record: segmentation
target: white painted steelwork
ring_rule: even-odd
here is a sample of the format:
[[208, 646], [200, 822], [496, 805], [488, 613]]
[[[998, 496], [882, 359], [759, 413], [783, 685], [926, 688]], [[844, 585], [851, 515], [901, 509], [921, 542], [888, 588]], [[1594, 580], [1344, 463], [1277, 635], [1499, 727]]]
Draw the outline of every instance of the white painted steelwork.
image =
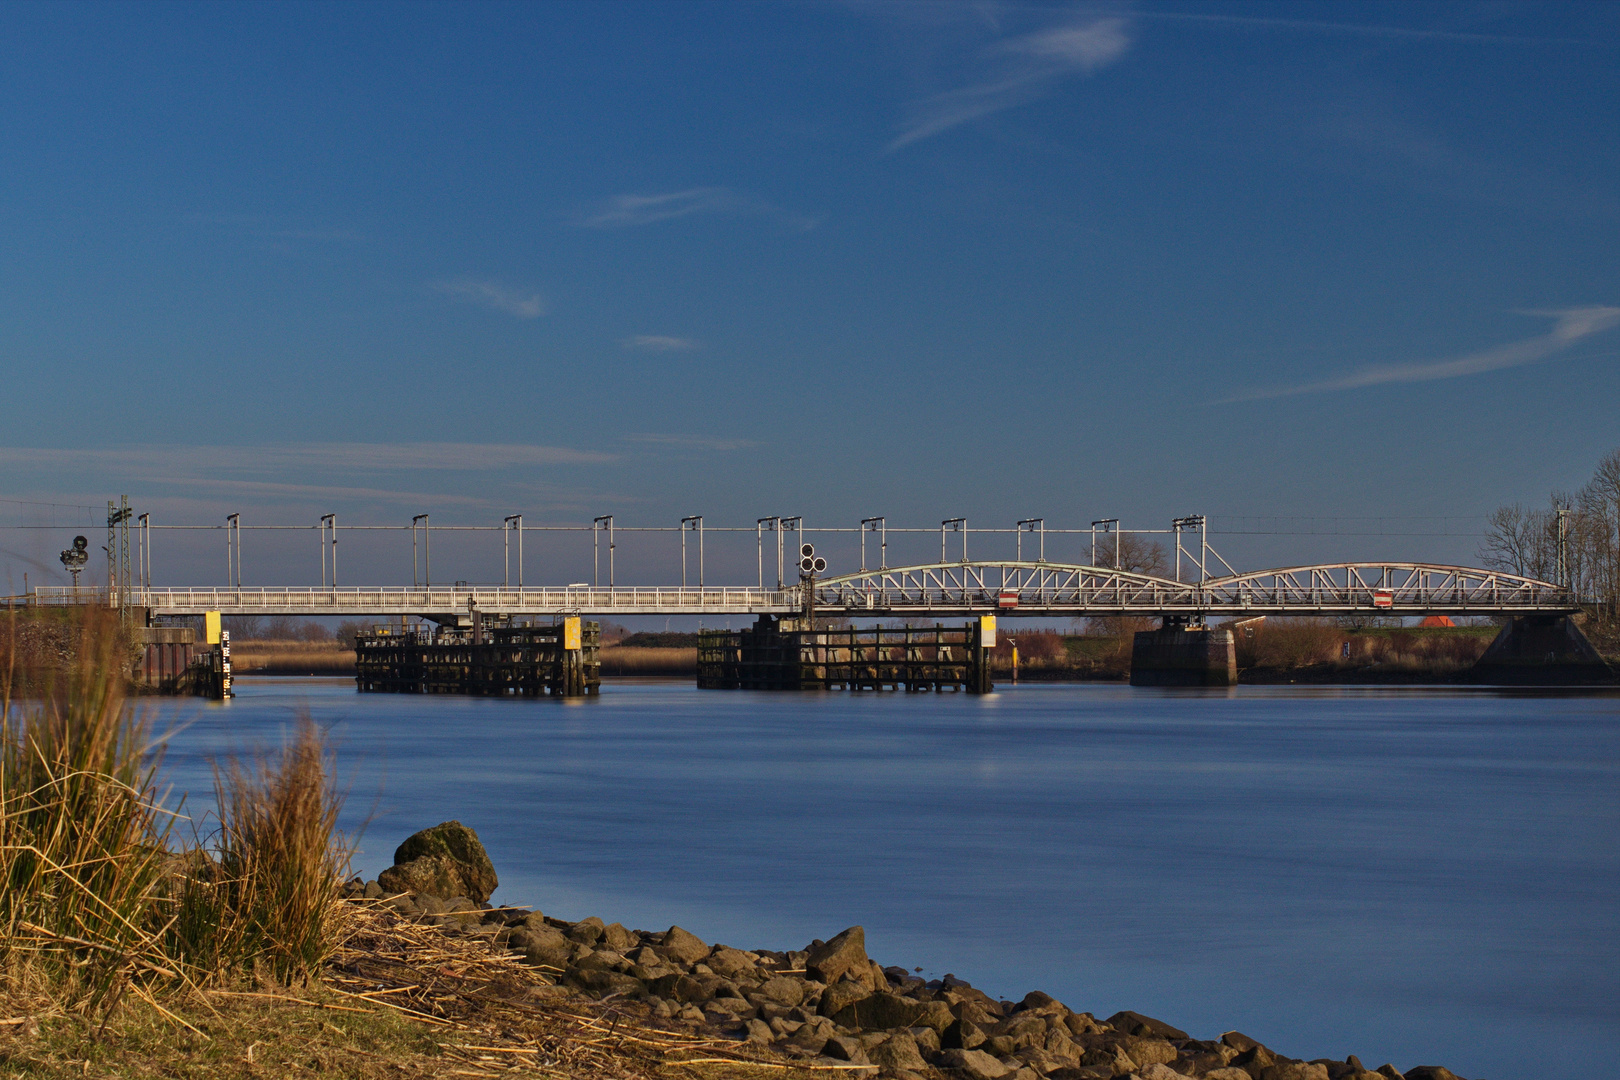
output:
[[[1443, 614], [1478, 615], [1573, 611], [1578, 608], [1569, 590], [1552, 583], [1484, 569], [1424, 563], [1350, 563], [1280, 568], [1189, 583], [1100, 567], [1037, 562], [989, 561], [928, 564], [861, 572], [814, 582], [814, 606], [823, 615], [937, 617], [1008, 613], [1007, 594], [1015, 594], [1018, 616], [1161, 615], [1198, 617], [1240, 615]], [[791, 615], [804, 610], [804, 585], [774, 589], [751, 587], [545, 587], [135, 588], [125, 602], [150, 608], [152, 615], [198, 615], [210, 610], [229, 615], [356, 616], [416, 615], [447, 622], [469, 617], [472, 611], [499, 616], [759, 615]], [[108, 604], [106, 589], [39, 586], [30, 594], [33, 604]]]

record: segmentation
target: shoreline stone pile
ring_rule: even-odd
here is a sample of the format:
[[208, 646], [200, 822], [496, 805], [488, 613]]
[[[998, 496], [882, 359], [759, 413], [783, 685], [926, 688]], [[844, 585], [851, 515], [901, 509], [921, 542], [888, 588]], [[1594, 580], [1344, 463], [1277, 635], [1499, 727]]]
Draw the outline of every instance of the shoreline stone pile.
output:
[[396, 864], [372, 882], [352, 882], [347, 890], [455, 934], [484, 937], [520, 956], [559, 987], [597, 998], [640, 1002], [654, 1021], [711, 1029], [809, 1063], [867, 1066], [860, 1075], [909, 1080], [1287, 1080], [1462, 1080], [1440, 1066], [1365, 1068], [1359, 1059], [1304, 1061], [1283, 1056], [1238, 1031], [1201, 1041], [1160, 1020], [1129, 1011], [1099, 1019], [1035, 990], [1016, 1002], [992, 997], [953, 975], [927, 982], [904, 968], [880, 966], [867, 955], [864, 931], [859, 925], [795, 951], [746, 950], [705, 942], [677, 925], [657, 932], [634, 930], [593, 917], [570, 922], [531, 909], [488, 905], [496, 874], [471, 829], [449, 821], [412, 837], [396, 851]]

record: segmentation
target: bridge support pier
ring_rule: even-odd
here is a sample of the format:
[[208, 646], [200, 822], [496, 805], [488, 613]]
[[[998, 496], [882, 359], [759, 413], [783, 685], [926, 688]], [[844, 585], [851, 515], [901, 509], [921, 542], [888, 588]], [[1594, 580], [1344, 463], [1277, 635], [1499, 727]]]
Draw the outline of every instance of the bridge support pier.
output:
[[1548, 614], [1513, 618], [1500, 632], [1469, 673], [1477, 682], [1518, 685], [1576, 685], [1613, 683], [1617, 676], [1569, 616]]
[[1130, 681], [1132, 686], [1230, 686], [1237, 682], [1235, 640], [1231, 631], [1187, 624], [1184, 620], [1165, 616], [1161, 628], [1135, 633]]

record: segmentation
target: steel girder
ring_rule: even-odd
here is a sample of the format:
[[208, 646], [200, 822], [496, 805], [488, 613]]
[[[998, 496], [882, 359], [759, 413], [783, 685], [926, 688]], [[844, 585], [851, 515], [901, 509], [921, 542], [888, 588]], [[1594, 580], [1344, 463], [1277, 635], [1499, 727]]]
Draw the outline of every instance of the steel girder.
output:
[[[1044, 562], [978, 561], [925, 564], [861, 572], [814, 582], [814, 605], [823, 614], [938, 617], [989, 614], [1060, 617], [1138, 615], [1153, 616], [1519, 614], [1578, 610], [1570, 592], [1548, 582], [1489, 570], [1427, 563], [1361, 562], [1279, 568], [1191, 583], [1099, 567]], [[197, 615], [209, 610], [236, 615], [351, 616], [420, 615], [445, 621], [469, 618], [472, 611], [495, 616], [615, 615], [792, 615], [804, 610], [804, 585], [777, 590], [746, 587], [474, 587], [216, 588], [133, 589], [129, 602], [148, 607], [154, 615]], [[109, 603], [105, 590], [37, 587], [29, 599], [38, 604]]]
[[851, 574], [815, 583], [815, 606], [823, 612], [901, 614], [1132, 615], [1240, 615], [1389, 614], [1398, 615], [1569, 612], [1577, 607], [1568, 591], [1550, 583], [1490, 570], [1428, 563], [1348, 563], [1280, 568], [1189, 583], [1106, 568], [1080, 565], [1017, 561], [924, 564]]

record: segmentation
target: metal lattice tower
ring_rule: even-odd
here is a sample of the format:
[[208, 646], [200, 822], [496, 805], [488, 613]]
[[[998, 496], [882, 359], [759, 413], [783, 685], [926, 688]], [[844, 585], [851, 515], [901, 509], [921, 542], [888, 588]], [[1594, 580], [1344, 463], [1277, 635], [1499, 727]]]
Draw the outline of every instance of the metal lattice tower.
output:
[[128, 612], [131, 571], [131, 558], [129, 538], [129, 524], [132, 514], [127, 495], [123, 495], [116, 505], [109, 499], [107, 520], [108, 532], [108, 541], [106, 549], [108, 557], [108, 605], [118, 610], [121, 620], [127, 617]]

